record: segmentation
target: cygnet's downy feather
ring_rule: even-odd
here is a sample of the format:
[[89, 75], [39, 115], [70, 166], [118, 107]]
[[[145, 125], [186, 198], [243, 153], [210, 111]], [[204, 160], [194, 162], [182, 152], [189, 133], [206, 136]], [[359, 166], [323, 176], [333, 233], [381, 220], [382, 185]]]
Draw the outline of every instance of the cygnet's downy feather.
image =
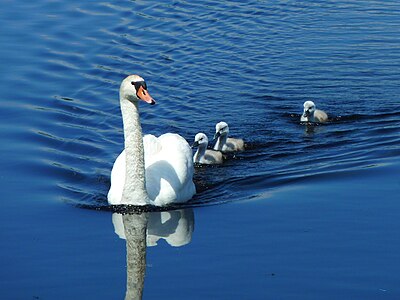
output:
[[302, 115], [300, 119], [301, 122], [313, 122], [322, 123], [328, 121], [328, 116], [324, 111], [316, 109], [316, 106], [313, 101], [306, 101], [303, 106], [304, 106], [303, 114]]
[[208, 140], [207, 136], [203, 133], [199, 133], [195, 135], [195, 140], [192, 147], [195, 148], [197, 147], [197, 150], [193, 157], [193, 163], [208, 164], [222, 164], [223, 162], [223, 156], [221, 152], [215, 150], [207, 149], [208, 144]]
[[220, 122], [216, 124], [216, 132], [214, 136], [214, 140], [217, 139], [217, 140], [214, 146], [214, 150], [216, 150], [224, 152], [235, 152], [244, 151], [245, 147], [244, 146], [244, 141], [241, 139], [234, 138], [230, 138], [228, 137], [229, 131], [229, 127], [227, 123], [225, 122]]

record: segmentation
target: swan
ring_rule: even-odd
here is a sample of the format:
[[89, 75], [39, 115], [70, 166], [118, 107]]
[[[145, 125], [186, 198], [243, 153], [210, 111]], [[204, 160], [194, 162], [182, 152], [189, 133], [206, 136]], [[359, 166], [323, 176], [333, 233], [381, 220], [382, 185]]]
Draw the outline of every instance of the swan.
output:
[[316, 109], [316, 106], [313, 101], [306, 101], [303, 106], [304, 106], [304, 110], [300, 120], [302, 122], [325, 122], [329, 119], [327, 115], [324, 111]]
[[214, 146], [214, 150], [216, 150], [224, 152], [229, 152], [244, 151], [244, 142], [242, 139], [228, 138], [229, 131], [229, 127], [227, 123], [225, 122], [220, 122], [216, 124], [216, 132], [214, 136], [214, 140], [217, 139], [217, 141]]
[[125, 144], [125, 148], [116, 159], [111, 172], [111, 185], [108, 195], [108, 202], [113, 205], [123, 204], [138, 205], [149, 205], [162, 206], [174, 203], [181, 203], [190, 200], [196, 192], [193, 177], [194, 170], [192, 158], [192, 149], [184, 138], [176, 134], [168, 133], [162, 135], [158, 138], [152, 135], [145, 135], [143, 138], [139, 114], [139, 99], [152, 105], [156, 103], [147, 90], [147, 86], [143, 78], [137, 75], [130, 75], [123, 80], [120, 87], [120, 103], [123, 121]]
[[194, 163], [207, 164], [222, 164], [223, 162], [223, 156], [221, 152], [215, 150], [207, 149], [208, 144], [208, 140], [207, 136], [203, 133], [199, 133], [195, 135], [195, 140], [192, 147], [197, 147], [197, 150], [193, 158]]

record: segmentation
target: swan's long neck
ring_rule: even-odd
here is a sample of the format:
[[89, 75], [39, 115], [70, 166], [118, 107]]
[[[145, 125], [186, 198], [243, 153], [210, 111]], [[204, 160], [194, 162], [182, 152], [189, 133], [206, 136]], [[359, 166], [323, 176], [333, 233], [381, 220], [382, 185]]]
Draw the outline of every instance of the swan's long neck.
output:
[[145, 174], [144, 153], [143, 141], [139, 113], [138, 104], [136, 101], [132, 102], [121, 97], [120, 101], [121, 103], [121, 110], [123, 119], [126, 157], [126, 169], [125, 182], [123, 191], [121, 204], [126, 204], [143, 205], [150, 204], [150, 200], [146, 190]]
[[196, 152], [194, 156], [194, 162], [200, 162], [201, 158], [205, 155], [206, 149], [207, 146], [205, 145], [199, 145]]
[[221, 151], [223, 146], [224, 144], [225, 146], [228, 137], [227, 134], [224, 134], [219, 136], [216, 143], [215, 142], [214, 150], [216, 150]]

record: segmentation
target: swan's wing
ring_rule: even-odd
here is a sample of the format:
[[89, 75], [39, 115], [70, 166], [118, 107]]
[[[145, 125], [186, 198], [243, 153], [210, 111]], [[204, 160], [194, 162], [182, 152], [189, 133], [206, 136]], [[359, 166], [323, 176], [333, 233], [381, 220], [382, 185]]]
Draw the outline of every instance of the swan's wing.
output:
[[244, 142], [242, 139], [232, 138], [228, 138], [227, 141], [226, 146], [227, 148], [223, 151], [244, 151]]
[[120, 155], [116, 159], [111, 172], [111, 183], [110, 190], [109, 190], [107, 198], [108, 198], [108, 202], [113, 205], [117, 205], [121, 203], [122, 193], [125, 181], [125, 168], [126, 162], [125, 155], [125, 150], [123, 150]]
[[[180, 136], [175, 134], [165, 134], [157, 138], [152, 135], [143, 136], [146, 174], [146, 187], [149, 197], [153, 200], [155, 205], [164, 205], [176, 202], [184, 202], [192, 198], [195, 193], [195, 187], [193, 181], [193, 170], [192, 150], [186, 140]], [[123, 189], [125, 181], [126, 155], [124, 150], [117, 158], [112, 169], [111, 176], [111, 186], [108, 195], [108, 201], [110, 204], [117, 205], [121, 203]]]
[[[126, 153], [124, 149], [116, 159], [113, 166], [111, 173], [111, 186], [107, 196], [109, 204], [116, 205], [121, 204], [122, 194], [125, 182], [126, 170]], [[154, 156], [160, 151], [161, 147], [156, 137], [152, 135], [145, 135], [143, 138], [145, 158], [145, 168], [149, 164]]]
[[224, 161], [223, 160], [222, 152], [209, 149], [207, 149], [204, 156], [206, 165], [207, 164], [220, 164]]
[[243, 151], [245, 150], [245, 146], [244, 141], [243, 139], [236, 139], [236, 147], [237, 151]]
[[192, 150], [186, 140], [182, 137], [176, 134], [167, 133], [158, 138], [157, 151], [153, 151], [153, 155], [147, 157], [146, 170], [146, 187], [149, 194], [150, 198], [154, 200], [154, 205], [163, 205], [175, 202], [183, 202], [191, 199], [195, 192], [193, 180], [193, 170]]
[[182, 182], [188, 180], [187, 175], [192, 179], [193, 172], [190, 172], [191, 168], [193, 168], [192, 154], [192, 150], [189, 144], [184, 138], [177, 134], [166, 133], [162, 135], [158, 138], [159, 142], [162, 146], [163, 157], [169, 162], [173, 165], [178, 174]]
[[315, 110], [314, 114], [314, 118], [319, 122], [326, 122], [328, 120], [328, 116], [327, 115], [324, 111], [320, 110], [316, 109], [318, 110]]
[[152, 159], [158, 155], [162, 148], [162, 146], [160, 143], [158, 138], [153, 135], [149, 134], [148, 134], [143, 137], [144, 152], [145, 158], [145, 162], [146, 168], [148, 163], [151, 163]]

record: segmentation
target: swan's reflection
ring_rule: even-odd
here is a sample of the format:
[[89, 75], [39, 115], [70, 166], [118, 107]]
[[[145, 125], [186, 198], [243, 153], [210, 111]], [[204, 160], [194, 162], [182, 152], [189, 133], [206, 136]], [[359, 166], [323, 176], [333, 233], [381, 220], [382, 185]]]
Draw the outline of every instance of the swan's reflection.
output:
[[146, 265], [146, 245], [150, 247], [155, 246], [160, 239], [164, 239], [168, 244], [175, 247], [179, 247], [190, 243], [194, 227], [194, 213], [192, 209], [183, 209], [181, 210], [158, 212], [150, 212], [139, 214], [128, 214], [124, 215], [116, 213], [112, 214], [112, 220], [115, 232], [120, 238], [126, 240], [127, 258], [127, 287], [125, 299], [142, 299], [144, 280]]

